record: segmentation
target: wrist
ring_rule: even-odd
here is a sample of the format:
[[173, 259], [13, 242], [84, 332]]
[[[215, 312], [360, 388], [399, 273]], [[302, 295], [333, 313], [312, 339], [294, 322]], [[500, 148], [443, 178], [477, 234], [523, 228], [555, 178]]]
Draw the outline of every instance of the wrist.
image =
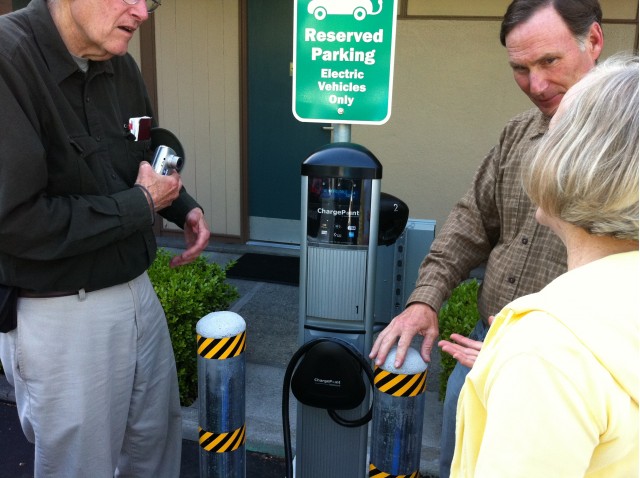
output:
[[147, 200], [147, 202], [150, 208], [151, 214], [151, 224], [152, 226], [155, 222], [155, 204], [152, 197], [150, 193], [146, 187], [139, 183], [135, 183], [134, 186], [135, 187], [139, 188], [144, 194]]

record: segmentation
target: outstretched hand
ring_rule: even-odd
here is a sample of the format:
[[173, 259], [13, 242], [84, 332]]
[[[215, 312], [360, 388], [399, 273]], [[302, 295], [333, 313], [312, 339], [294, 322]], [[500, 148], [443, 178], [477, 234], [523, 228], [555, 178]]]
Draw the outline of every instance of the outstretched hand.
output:
[[[445, 352], [449, 354], [461, 364], [467, 367], [472, 368], [482, 347], [483, 343], [484, 342], [471, 339], [462, 335], [454, 333], [450, 335], [451, 340], [442, 340], [438, 342], [438, 346]], [[489, 316], [489, 325], [493, 322], [494, 316]]]
[[472, 369], [482, 346], [483, 342], [470, 339], [459, 334], [455, 334], [455, 333], [450, 335], [451, 341], [445, 340], [438, 341], [438, 346], [445, 352], [449, 354], [460, 363]]
[[184, 226], [184, 235], [187, 248], [179, 255], [173, 257], [170, 263], [170, 267], [175, 267], [190, 263], [195, 260], [208, 245], [210, 234], [210, 229], [205, 219], [203, 211], [199, 208], [194, 208], [187, 215]]

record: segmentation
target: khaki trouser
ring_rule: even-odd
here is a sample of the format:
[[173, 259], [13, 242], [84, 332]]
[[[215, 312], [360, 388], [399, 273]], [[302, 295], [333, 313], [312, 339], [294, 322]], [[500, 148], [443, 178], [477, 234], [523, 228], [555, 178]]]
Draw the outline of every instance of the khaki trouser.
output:
[[0, 356], [8, 380], [15, 388], [17, 407], [23, 430], [28, 440], [35, 444], [35, 476], [68, 478], [81, 477], [160, 477], [175, 478], [179, 477], [181, 446], [181, 412], [174, 356], [164, 313], [147, 275], [143, 274], [134, 281], [94, 292], [58, 298], [20, 298], [18, 304], [18, 328], [7, 334], [0, 334]]

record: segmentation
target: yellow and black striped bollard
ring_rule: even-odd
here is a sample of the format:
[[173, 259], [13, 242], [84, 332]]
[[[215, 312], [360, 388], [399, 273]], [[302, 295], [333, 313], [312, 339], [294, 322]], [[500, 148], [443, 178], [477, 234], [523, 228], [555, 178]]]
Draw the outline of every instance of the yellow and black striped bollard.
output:
[[232, 312], [214, 312], [200, 319], [196, 325], [197, 339], [200, 464], [200, 478], [244, 478], [246, 474], [246, 454], [245, 443], [246, 437], [245, 414], [245, 361], [246, 323], [239, 315]]
[[380, 478], [418, 478], [419, 474], [424, 413], [427, 365], [416, 350], [410, 348], [402, 366], [397, 370], [393, 365], [396, 354], [396, 347], [388, 355], [384, 364], [374, 369], [374, 404], [371, 433], [369, 477]]

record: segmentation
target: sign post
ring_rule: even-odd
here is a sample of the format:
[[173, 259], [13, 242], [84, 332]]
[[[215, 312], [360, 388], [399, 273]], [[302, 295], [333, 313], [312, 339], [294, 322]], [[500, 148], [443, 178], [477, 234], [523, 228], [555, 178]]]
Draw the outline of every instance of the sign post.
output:
[[294, 10], [293, 114], [299, 121], [308, 122], [367, 124], [383, 124], [390, 118], [391, 106], [397, 0], [295, 0]]

